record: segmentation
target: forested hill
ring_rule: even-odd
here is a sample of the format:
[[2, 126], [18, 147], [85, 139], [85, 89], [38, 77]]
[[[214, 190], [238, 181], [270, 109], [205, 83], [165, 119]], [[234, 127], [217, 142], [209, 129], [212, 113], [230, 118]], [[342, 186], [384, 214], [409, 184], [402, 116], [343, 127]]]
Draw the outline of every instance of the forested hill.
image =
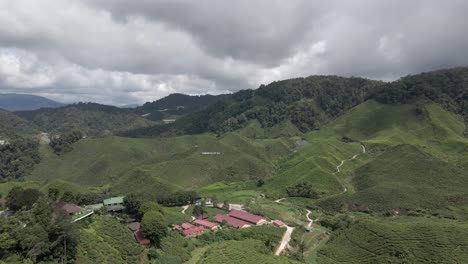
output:
[[35, 126], [46, 132], [53, 133], [65, 133], [71, 131], [79, 131], [88, 136], [94, 136], [110, 134], [121, 131], [154, 125], [155, 123], [136, 114], [130, 109], [122, 109], [117, 107], [104, 105], [93, 103], [80, 103], [59, 108], [38, 109], [40, 110], [15, 112], [19, 116], [27, 120]]
[[256, 90], [243, 90], [223, 99], [204, 109], [188, 115], [169, 125], [159, 125], [137, 129], [126, 133], [127, 136], [152, 136], [182, 134], [193, 134], [207, 132], [223, 133], [244, 127], [252, 120], [258, 120], [263, 127], [270, 127], [289, 120], [300, 130], [304, 132], [319, 128], [324, 124], [344, 113], [351, 108], [369, 99], [375, 99], [380, 102], [388, 104], [395, 104], [415, 102], [422, 100], [434, 101], [450, 111], [463, 116], [468, 121], [468, 66], [436, 71], [405, 77], [393, 82], [384, 82], [352, 77], [348, 78], [333, 76], [313, 76], [274, 82], [268, 85], [262, 85]]
[[180, 116], [188, 114], [204, 108], [220, 100], [225, 99], [229, 97], [229, 95], [208, 95], [194, 96], [177, 93], [175, 93], [153, 102], [148, 102], [141, 106], [134, 109], [135, 112], [141, 115], [145, 115], [146, 118], [157, 121], [165, 118], [169, 118], [172, 116]]
[[12, 113], [4, 111], [4, 112], [0, 111], [0, 136], [4, 137], [13, 134], [26, 135], [30, 135], [34, 134], [39, 133], [38, 128], [31, 124], [26, 120]]

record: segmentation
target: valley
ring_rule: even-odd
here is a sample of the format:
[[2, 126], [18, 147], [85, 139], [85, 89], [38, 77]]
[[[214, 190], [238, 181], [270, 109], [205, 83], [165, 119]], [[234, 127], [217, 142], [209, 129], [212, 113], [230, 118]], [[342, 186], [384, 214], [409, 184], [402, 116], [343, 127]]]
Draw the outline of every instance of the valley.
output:
[[[87, 136], [68, 143], [66, 151], [58, 152], [49, 144], [30, 145], [34, 151], [25, 152], [38, 162], [26, 160], [20, 166], [10, 161], [21, 144], [13, 140], [2, 147], [4, 168], [10, 172], [0, 185], [1, 196], [10, 199], [14, 189], [36, 189], [53, 204], [59, 200], [85, 207], [114, 196], [124, 196], [126, 210], [116, 212], [95, 210], [93, 215], [76, 224], [76, 263], [248, 263], [257, 259], [267, 263], [451, 263], [468, 261], [468, 241], [464, 240], [468, 216], [468, 140], [466, 136], [466, 102], [455, 95], [448, 108], [446, 102], [430, 95], [409, 97], [389, 104], [385, 85], [368, 80], [344, 79], [320, 76], [274, 83], [271, 87], [215, 98], [186, 99], [194, 106], [172, 124], [161, 124], [156, 120], [146, 119], [134, 111], [158, 112], [154, 105], [172, 109], [169, 102], [149, 104], [138, 110], [120, 110], [91, 104], [27, 113], [3, 113], [5, 138], [13, 131], [24, 139], [41, 131], [50, 132], [53, 140], [54, 135], [80, 128]], [[214, 219], [218, 214], [229, 214], [234, 209], [241, 209], [265, 219], [269, 224], [237, 229], [227, 223]], [[198, 216], [221, 227], [187, 236], [175, 226], [194, 221]], [[125, 225], [127, 221], [138, 221], [142, 226], [142, 234], [152, 241], [150, 248], [139, 245]], [[338, 99], [322, 94], [326, 89], [314, 84], [327, 85], [336, 80]], [[457, 68], [449, 72], [466, 76], [466, 69]], [[25, 256], [16, 252], [9, 256], [11, 261]], [[402, 79], [409, 85], [418, 76]], [[204, 109], [199, 101], [210, 102]], [[290, 97], [293, 90], [302, 96]], [[18, 213], [10, 219], [14, 225]], [[58, 196], [50, 199], [52, 190]], [[5, 223], [5, 232], [12, 232]], [[12, 173], [21, 167], [21, 173]], [[160, 231], [148, 230], [148, 226]]]

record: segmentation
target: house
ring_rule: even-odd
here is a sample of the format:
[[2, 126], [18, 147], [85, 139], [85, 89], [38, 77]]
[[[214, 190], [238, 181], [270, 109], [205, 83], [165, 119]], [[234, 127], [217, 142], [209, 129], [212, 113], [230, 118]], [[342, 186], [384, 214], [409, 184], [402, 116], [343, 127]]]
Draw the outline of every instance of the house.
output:
[[149, 239], [145, 239], [141, 231], [139, 230], [137, 230], [133, 232], [135, 239], [139, 244], [145, 246], [149, 246], [151, 242], [150, 241]]
[[228, 215], [222, 214], [218, 214], [214, 217], [216, 222], [221, 223], [225, 223], [230, 226], [236, 228], [246, 228], [251, 226], [251, 224], [245, 221], [232, 217]]
[[277, 226], [280, 227], [286, 226], [285, 225], [285, 223], [280, 220], [273, 220], [272, 223]]
[[69, 203], [63, 202], [59, 202], [56, 206], [56, 208], [65, 212], [69, 215], [74, 215], [81, 212], [85, 210], [85, 209], [77, 205]]
[[230, 217], [236, 218], [255, 225], [262, 225], [268, 222], [266, 220], [264, 217], [252, 214], [244, 211], [236, 210], [231, 210], [229, 214]]
[[85, 208], [90, 209], [96, 211], [102, 208], [104, 205], [103, 203], [99, 203], [97, 204], [85, 205]]
[[69, 203], [64, 202], [60, 202], [56, 205], [56, 209], [60, 210], [66, 213], [71, 216], [72, 216], [72, 222], [76, 222], [94, 214], [94, 211], [90, 209], [85, 209], [77, 205]]
[[127, 227], [133, 232], [140, 230], [140, 228], [141, 226], [139, 222], [134, 222], [127, 224]]
[[125, 207], [123, 204], [124, 200], [124, 196], [120, 196], [118, 197], [114, 197], [106, 199], [103, 202], [104, 206], [106, 206], [108, 211], [114, 212], [118, 212], [123, 210]]
[[182, 231], [182, 235], [186, 237], [192, 236], [196, 236], [202, 233], [205, 229], [203, 226], [197, 226], [192, 228], [186, 229]]
[[218, 229], [219, 225], [215, 223], [208, 221], [200, 219], [196, 219], [193, 223], [198, 226], [202, 226], [207, 229], [214, 230]]
[[182, 229], [186, 230], [184, 229], [190, 229], [195, 227], [195, 226], [189, 223], [185, 223], [181, 224]]

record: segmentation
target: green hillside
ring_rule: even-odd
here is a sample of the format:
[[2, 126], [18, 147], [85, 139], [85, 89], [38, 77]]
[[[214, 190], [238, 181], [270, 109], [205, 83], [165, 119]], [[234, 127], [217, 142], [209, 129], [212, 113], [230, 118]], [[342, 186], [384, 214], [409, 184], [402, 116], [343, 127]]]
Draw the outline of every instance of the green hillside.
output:
[[322, 264], [343, 263], [449, 263], [468, 263], [468, 223], [459, 221], [409, 217], [403, 218], [384, 218], [358, 217], [356, 222], [349, 227], [336, 232], [322, 250], [318, 253], [318, 263]]
[[88, 136], [94, 136], [111, 135], [118, 132], [154, 125], [155, 123], [136, 114], [129, 109], [121, 109], [116, 107], [103, 105], [92, 103], [78, 103], [80, 104], [69, 105], [64, 107], [52, 109], [42, 109], [31, 111], [27, 111], [15, 112], [20, 116], [28, 120], [37, 127], [44, 131], [51, 133], [66, 133], [75, 130], [79, 131]]
[[39, 129], [35, 125], [31, 124], [26, 120], [18, 116], [13, 113], [0, 111], [0, 136], [9, 137], [13, 134], [26, 135], [31, 135], [39, 133]]
[[[35, 169], [29, 179], [43, 181], [58, 178], [87, 186], [99, 186], [110, 185], [114, 192], [130, 192], [135, 190], [153, 192], [154, 188], [161, 187], [169, 189], [191, 189], [221, 181], [229, 182], [233, 181], [252, 180], [269, 177], [274, 173], [275, 165], [275, 160], [290, 153], [290, 142], [286, 140], [251, 140], [235, 134], [227, 134], [220, 138], [207, 134], [206, 135], [186, 136], [168, 138], [136, 139], [117, 137], [111, 137], [82, 140], [76, 144], [73, 151], [60, 156], [50, 153], [50, 149], [43, 147], [42, 152], [43, 160]], [[203, 155], [202, 152], [220, 152], [220, 154]]]

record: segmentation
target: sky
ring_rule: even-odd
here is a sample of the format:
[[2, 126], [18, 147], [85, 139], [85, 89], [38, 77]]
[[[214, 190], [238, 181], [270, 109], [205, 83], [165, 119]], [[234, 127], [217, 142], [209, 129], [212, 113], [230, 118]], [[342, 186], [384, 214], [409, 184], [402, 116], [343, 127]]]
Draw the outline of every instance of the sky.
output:
[[443, 68], [468, 65], [468, 19], [466, 15], [468, 1], [460, 0], [440, 1], [426, 0], [340, 0], [236, 0], [66, 0], [0, 0], [0, 91], [40, 95], [63, 102], [92, 101], [106, 104], [121, 105], [153, 101], [173, 93], [198, 94], [212, 94], [229, 93], [244, 89], [253, 89], [276, 80], [320, 74], [363, 77], [384, 80], [393, 80], [406, 75]]

